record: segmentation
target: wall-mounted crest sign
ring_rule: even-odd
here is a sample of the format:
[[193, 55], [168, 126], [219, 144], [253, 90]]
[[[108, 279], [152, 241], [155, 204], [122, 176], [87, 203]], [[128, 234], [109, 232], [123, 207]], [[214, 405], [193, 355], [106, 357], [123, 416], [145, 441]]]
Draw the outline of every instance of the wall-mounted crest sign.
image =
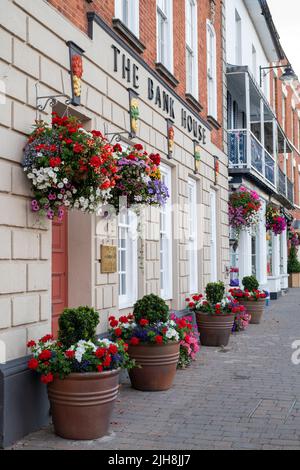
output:
[[139, 123], [139, 105], [138, 94], [132, 89], [128, 89], [129, 95], [129, 102], [130, 124], [130, 137], [133, 138], [135, 137], [138, 131]]
[[76, 105], [74, 106], [79, 106], [81, 102], [81, 83], [83, 72], [82, 54], [85, 52], [81, 48], [71, 41], [68, 41], [67, 44], [69, 48], [70, 64], [70, 70], [72, 90], [72, 97], [71, 104]]
[[114, 245], [101, 245], [100, 250], [101, 269], [101, 273], [115, 273], [117, 270], [117, 247]]
[[214, 184], [216, 185], [218, 184], [219, 172], [220, 172], [219, 167], [219, 158], [216, 156], [214, 156], [214, 165], [215, 179]]
[[170, 160], [173, 156], [174, 146], [174, 137], [175, 131], [174, 133], [173, 121], [169, 119], [166, 119], [167, 123], [167, 134], [168, 152], [168, 157]]
[[197, 174], [198, 174], [200, 169], [201, 153], [201, 148], [198, 141], [194, 140], [194, 156], [195, 166], [194, 173]]

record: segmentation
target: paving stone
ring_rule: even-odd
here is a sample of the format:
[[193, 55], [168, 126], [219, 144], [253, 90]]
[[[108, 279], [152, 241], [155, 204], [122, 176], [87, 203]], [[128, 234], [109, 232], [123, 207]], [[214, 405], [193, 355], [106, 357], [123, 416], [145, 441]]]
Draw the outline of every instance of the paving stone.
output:
[[141, 449], [160, 450], [225, 449], [240, 450], [255, 449], [272, 450], [289, 449], [300, 450], [300, 366], [292, 365], [291, 356], [294, 351], [291, 346], [293, 341], [300, 338], [300, 318], [299, 313], [300, 289], [291, 289], [288, 295], [272, 302], [266, 313], [261, 325], [250, 325], [245, 333], [232, 335], [227, 354], [219, 354], [219, 348], [201, 348], [197, 360], [192, 367], [177, 373], [173, 389], [166, 392], [158, 393], [144, 393], [133, 390], [127, 380], [122, 386], [112, 419], [110, 435], [105, 439], [87, 442], [65, 441], [54, 435], [51, 426], [26, 437], [14, 445], [15, 449], [78, 449], [137, 450]]

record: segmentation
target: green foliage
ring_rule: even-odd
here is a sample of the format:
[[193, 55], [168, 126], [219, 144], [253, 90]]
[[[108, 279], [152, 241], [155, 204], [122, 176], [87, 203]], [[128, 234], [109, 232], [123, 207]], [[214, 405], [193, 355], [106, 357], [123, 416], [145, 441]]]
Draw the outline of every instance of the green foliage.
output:
[[255, 276], [246, 276], [242, 279], [242, 283], [245, 289], [249, 290], [249, 292], [253, 292], [254, 290], [258, 290], [259, 286], [259, 282], [257, 280]]
[[205, 290], [206, 294], [207, 301], [213, 305], [214, 305], [221, 302], [224, 297], [225, 291], [225, 287], [223, 282], [219, 281], [220, 282], [214, 282], [208, 283]]
[[288, 273], [299, 273], [300, 271], [300, 263], [298, 259], [296, 247], [291, 247], [288, 259]]
[[169, 308], [163, 299], [158, 296], [154, 294], [149, 294], [151, 295], [146, 295], [135, 303], [133, 312], [137, 323], [143, 318], [148, 320], [150, 324], [156, 323], [160, 321], [165, 323], [169, 318]]
[[96, 329], [99, 322], [99, 314], [94, 309], [87, 306], [81, 306], [76, 308], [65, 309], [59, 319], [59, 330], [58, 337], [60, 342], [67, 348], [81, 340], [90, 341], [95, 341]]

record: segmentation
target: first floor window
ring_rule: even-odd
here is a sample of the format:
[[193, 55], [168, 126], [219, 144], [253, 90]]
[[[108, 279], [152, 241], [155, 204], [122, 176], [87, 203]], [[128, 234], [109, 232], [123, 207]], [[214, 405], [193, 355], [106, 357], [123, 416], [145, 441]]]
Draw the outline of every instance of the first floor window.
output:
[[196, 0], [186, 0], [186, 66], [186, 92], [192, 94], [198, 100], [198, 45], [197, 22], [197, 5]]
[[168, 188], [169, 190], [170, 197], [165, 205], [161, 207], [160, 212], [160, 279], [161, 297], [167, 300], [172, 299], [172, 286], [173, 282], [172, 271], [172, 226], [171, 203], [171, 169], [165, 165], [161, 165], [161, 171], [162, 179]]
[[189, 178], [188, 183], [188, 214], [189, 244], [188, 252], [189, 254], [189, 293], [196, 293], [198, 290], [198, 260], [197, 237], [197, 184], [195, 180]]
[[162, 64], [172, 72], [173, 70], [173, 6], [173, 0], [157, 0], [157, 61]]
[[210, 201], [211, 213], [210, 211], [211, 219], [210, 221], [211, 225], [211, 238], [210, 251], [211, 271], [211, 281], [216, 283], [217, 279], [217, 226], [216, 213], [217, 215], [216, 208], [216, 193], [213, 189], [210, 193]]
[[210, 21], [207, 21], [207, 84], [208, 106], [208, 114], [216, 119], [217, 119], [217, 88], [216, 65], [216, 38], [214, 28]]
[[115, 0], [115, 17], [120, 19], [135, 35], [135, 36], [139, 37], [139, 0]]
[[119, 286], [119, 307], [121, 308], [132, 307], [137, 299], [137, 237], [136, 229], [137, 223], [137, 219], [135, 214], [130, 211], [123, 211], [119, 214], [118, 227], [118, 264]]

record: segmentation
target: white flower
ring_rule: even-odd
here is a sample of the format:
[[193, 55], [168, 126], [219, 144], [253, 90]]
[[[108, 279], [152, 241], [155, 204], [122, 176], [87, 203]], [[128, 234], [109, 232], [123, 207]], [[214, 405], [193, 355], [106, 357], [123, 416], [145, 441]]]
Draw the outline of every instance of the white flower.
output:
[[169, 339], [179, 340], [179, 336], [177, 332], [174, 328], [169, 328], [166, 333], [166, 337]]
[[68, 183], [68, 179], [66, 178], [64, 178], [63, 181], [64, 184], [67, 184]]
[[58, 194], [57, 198], [58, 196], [58, 199], [63, 199], [63, 195], [62, 194]]
[[64, 186], [65, 185], [61, 182], [59, 183], [58, 183], [57, 187], [58, 185], [58, 188], [62, 189]]
[[35, 176], [31, 173], [30, 173], [26, 176], [30, 179], [33, 179], [34, 177]]
[[64, 204], [66, 207], [70, 206], [70, 203], [67, 199], [66, 201], [65, 199]]

